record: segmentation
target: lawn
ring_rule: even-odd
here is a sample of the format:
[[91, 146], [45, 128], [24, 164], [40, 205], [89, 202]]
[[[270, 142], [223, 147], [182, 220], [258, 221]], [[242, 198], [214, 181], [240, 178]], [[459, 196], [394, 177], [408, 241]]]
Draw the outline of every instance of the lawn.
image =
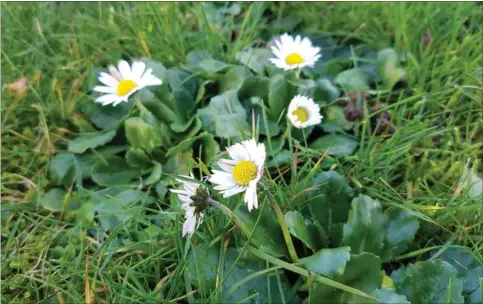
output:
[[[481, 159], [483, 128], [482, 73], [483, 13], [479, 3], [428, 3], [244, 2], [236, 3], [76, 2], [28, 3], [1, 3], [1, 74], [2, 78], [1, 153], [1, 299], [5, 303], [369, 303], [483, 303], [483, 167]], [[214, 177], [213, 170], [223, 170], [218, 161], [233, 157], [230, 146], [252, 138], [264, 145], [263, 170], [244, 171], [243, 179], [255, 173], [261, 182], [255, 185], [258, 208], [244, 202], [244, 193], [225, 197], [214, 187], [225, 179]], [[98, 75], [121, 60], [142, 61], [163, 84], [145, 87], [117, 106], [96, 104]], [[322, 54], [314, 66], [285, 71], [272, 63], [272, 47], [282, 34], [307, 36]], [[169, 189], [182, 189], [188, 173], [193, 172], [199, 191], [192, 197], [204, 219], [192, 234], [184, 234], [185, 210], [179, 197]], [[300, 129], [287, 118], [289, 103], [298, 94], [312, 98], [323, 116], [321, 121]]]

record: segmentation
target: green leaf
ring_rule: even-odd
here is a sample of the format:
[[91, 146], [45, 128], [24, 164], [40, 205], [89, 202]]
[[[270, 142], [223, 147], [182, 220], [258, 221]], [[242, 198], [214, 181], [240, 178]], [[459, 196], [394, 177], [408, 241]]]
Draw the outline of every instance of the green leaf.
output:
[[350, 247], [338, 247], [340, 248], [323, 249], [312, 255], [308, 257], [297, 260], [308, 269], [310, 272], [319, 274], [328, 277], [333, 277], [344, 274], [345, 267], [351, 256], [350, 253]]
[[[380, 287], [382, 279], [380, 270], [381, 266], [381, 262], [380, 258], [370, 253], [363, 253], [359, 255], [352, 254], [350, 259], [345, 268], [343, 273], [333, 276], [328, 277], [334, 280], [360, 290], [364, 292], [369, 293]], [[320, 283], [315, 283], [310, 290], [309, 298], [312, 303], [366, 303], [367, 299], [361, 297]]]
[[168, 78], [168, 73], [166, 67], [161, 63], [155, 60], [151, 59], [145, 57], [140, 60], [145, 63], [147, 69], [152, 69], [152, 74], [163, 81], [165, 84]]
[[353, 190], [347, 183], [345, 177], [334, 171], [329, 171], [321, 173], [314, 178], [312, 186], [317, 189], [309, 192], [309, 200], [306, 208], [307, 208], [312, 217], [319, 222], [325, 231], [330, 235], [333, 229], [333, 225], [339, 223], [345, 223], [347, 220], [350, 207], [350, 201], [353, 195]]
[[204, 60], [208, 59], [212, 59], [212, 58], [211, 54], [207, 51], [206, 50], [203, 50], [199, 51], [192, 51], [186, 55], [186, 64], [189, 66], [196, 67]]
[[199, 64], [200, 67], [205, 71], [211, 74], [215, 74], [220, 72], [230, 67], [231, 65], [225, 63], [217, 60], [211, 59], [203, 59]]
[[70, 121], [77, 127], [79, 131], [83, 133], [87, 133], [96, 132], [97, 130], [92, 126], [90, 122], [86, 120], [84, 116], [80, 113], [76, 111], [75, 110], [69, 118]]
[[331, 134], [317, 138], [310, 146], [310, 148], [317, 150], [321, 152], [321, 154], [327, 153], [328, 155], [339, 156], [349, 156], [354, 153], [358, 146], [358, 141], [346, 135], [340, 134]]
[[268, 169], [273, 168], [282, 166], [282, 165], [290, 163], [290, 161], [292, 158], [292, 153], [289, 153], [291, 152], [287, 150], [283, 150], [279, 152], [268, 162], [267, 167]]
[[372, 294], [375, 298], [379, 299], [378, 303], [391, 304], [411, 304], [407, 299], [405, 296], [397, 294], [393, 289], [385, 288], [381, 288], [383, 289], [376, 289]]
[[186, 175], [190, 172], [192, 160], [192, 153], [193, 153], [192, 149], [188, 149], [188, 150], [176, 153], [175, 155], [168, 157], [163, 167], [163, 171], [170, 174]]
[[51, 189], [44, 195], [40, 201], [40, 205], [46, 209], [47, 209], [54, 212], [58, 212], [62, 211], [64, 203], [65, 198], [67, 194], [68, 193], [64, 190], [59, 188], [55, 188]]
[[159, 181], [161, 177], [162, 173], [162, 166], [160, 163], [156, 162], [155, 161], [155, 165], [150, 175], [144, 182], [145, 185], [150, 185]]
[[147, 89], [140, 90], [135, 95], [137, 100], [141, 101], [142, 104], [158, 120], [168, 124], [176, 122], [184, 122], [184, 118], [175, 111], [173, 111], [173, 106], [170, 105], [170, 95], [169, 91], [164, 84], [158, 91], [160, 91], [164, 94], [162, 102], [154, 93]]
[[[223, 273], [228, 275], [222, 287], [223, 293], [221, 303], [284, 303], [284, 299], [288, 303], [298, 303], [298, 297], [290, 301], [289, 294], [291, 290], [283, 276], [279, 274], [276, 276], [269, 273], [258, 275], [246, 281], [247, 278], [257, 272], [262, 271], [267, 267], [261, 263], [250, 260], [240, 260], [235, 266], [234, 264], [239, 254], [235, 248], [229, 248], [224, 257], [224, 269]], [[243, 283], [238, 286], [235, 285], [241, 282]], [[229, 272], [233, 266], [233, 271]], [[237, 288], [232, 289], [233, 286]]]
[[338, 89], [334, 86], [330, 80], [325, 78], [321, 78], [316, 81], [315, 85], [314, 96], [315, 101], [319, 103], [322, 102], [329, 102], [339, 97], [340, 93]]
[[162, 140], [160, 136], [153, 127], [152, 127], [140, 117], [131, 117], [125, 121], [125, 133], [127, 138], [130, 145], [136, 148], [143, 148], [146, 152], [151, 153], [153, 149], [162, 145]]
[[397, 53], [393, 48], [387, 48], [380, 51], [377, 56], [377, 72], [382, 79], [386, 88], [391, 90], [397, 82], [406, 80], [406, 75], [405, 70], [399, 67], [400, 63], [399, 57]]
[[269, 79], [265, 77], [255, 76], [250, 76], [252, 77], [246, 78], [238, 92], [239, 97], [242, 99], [249, 99], [252, 97], [259, 97], [263, 100], [267, 100], [269, 92], [269, 87], [270, 83]]
[[83, 153], [88, 149], [93, 149], [98, 147], [104, 145], [112, 140], [116, 134], [116, 130], [112, 130], [105, 132], [99, 132], [92, 134], [85, 135], [77, 138], [73, 140], [69, 143], [68, 150], [75, 153], [79, 153], [79, 154]]
[[148, 166], [151, 162], [149, 157], [141, 148], [137, 148], [131, 147], [127, 152], [125, 156], [126, 161], [129, 166], [134, 167], [144, 168]]
[[226, 138], [239, 138], [246, 134], [250, 135], [250, 127], [247, 122], [247, 116], [245, 111], [238, 99], [236, 91], [231, 90], [224, 93], [211, 98], [210, 103], [207, 107], [198, 110], [198, 114], [203, 124], [203, 128], [219, 137]]
[[[248, 116], [248, 121], [249, 125], [253, 125], [258, 126], [258, 130], [259, 134], [265, 135], [270, 134], [270, 136], [275, 136], [280, 133], [280, 129], [279, 124], [271, 120], [268, 120], [265, 122], [261, 106], [262, 106], [263, 102], [260, 98], [254, 97], [251, 100], [251, 106], [248, 111], [249, 115]], [[267, 126], [267, 131], [265, 125], [265, 123]], [[255, 120], [253, 123], [253, 119]]]
[[241, 66], [235, 66], [230, 68], [228, 72], [220, 79], [219, 84], [219, 91], [223, 93], [229, 91], [238, 91], [242, 86], [246, 79], [253, 76], [249, 69], [245, 67]]
[[139, 169], [135, 169], [131, 167], [126, 163], [125, 159], [117, 156], [114, 156], [107, 159], [106, 158], [107, 164], [101, 162], [97, 164], [94, 168], [92, 175], [92, 180], [97, 184], [103, 186], [111, 186], [128, 184], [132, 179], [141, 175], [141, 171]]
[[110, 130], [117, 129], [125, 118], [127, 117], [133, 105], [133, 102], [123, 102], [116, 106], [104, 106], [98, 103], [92, 102], [87, 102], [83, 104], [83, 112], [88, 119], [98, 127], [104, 130]]
[[331, 105], [323, 109], [324, 113], [322, 121], [321, 126], [324, 131], [329, 133], [338, 132], [342, 132], [347, 131], [352, 129], [354, 123], [347, 120], [344, 111], [343, 107], [336, 105]]
[[387, 261], [396, 256], [403, 253], [406, 249], [408, 244], [412, 241], [419, 227], [419, 223], [417, 217], [405, 210], [397, 209], [393, 209], [389, 214], [385, 226], [386, 234], [385, 239], [384, 254], [382, 254], [383, 261]]
[[269, 109], [270, 107], [269, 115], [273, 120], [277, 121], [282, 114], [288, 107], [292, 99], [296, 93], [296, 88], [285, 79], [283, 74], [280, 74], [270, 78], [270, 83], [268, 101]]
[[[284, 244], [285, 244], [281, 230], [275, 215], [272, 211], [265, 208], [263, 213], [261, 214], [261, 218], [251, 240], [252, 243], [261, 250], [276, 257], [285, 256], [287, 252]], [[254, 228], [261, 209], [256, 209], [249, 212], [245, 203], [234, 212], [244, 224], [250, 233], [251, 233]]]
[[[205, 132], [195, 137], [189, 138], [182, 141], [177, 145], [169, 149], [166, 155], [168, 157], [172, 156], [178, 153], [186, 150], [193, 147], [193, 150], [196, 154], [196, 156], [201, 156], [201, 159], [206, 163], [210, 163], [214, 157], [219, 151], [219, 147], [218, 143], [211, 134]], [[197, 154], [202, 153], [199, 155]]]
[[168, 69], [168, 84], [172, 91], [173, 96], [177, 103], [178, 110], [184, 117], [186, 119], [190, 118], [192, 112], [195, 108], [195, 100], [198, 87], [197, 80], [189, 73], [178, 68]]
[[74, 165], [75, 157], [73, 153], [67, 152], [60, 152], [54, 156], [50, 163], [49, 170], [50, 174], [50, 178], [53, 183], [57, 185], [67, 185], [72, 183], [74, 179], [75, 175], [75, 169]]
[[365, 76], [364, 71], [358, 68], [354, 68], [352, 69], [346, 70], [342, 72], [337, 75], [334, 81], [337, 85], [341, 86], [345, 91], [358, 91], [367, 90], [369, 87], [367, 80]]
[[447, 262], [453, 266], [457, 271], [459, 275], [466, 275], [467, 271], [476, 267], [483, 265], [474, 255], [469, 248], [463, 247], [452, 247], [446, 249], [438, 258]]
[[351, 247], [352, 251], [355, 253], [369, 252], [380, 256], [380, 254], [384, 245], [384, 241], [386, 233], [385, 228], [386, 217], [382, 212], [380, 203], [365, 195], [360, 195], [352, 201], [352, 208], [349, 214], [349, 218], [343, 229], [343, 244]]
[[297, 211], [289, 211], [284, 215], [287, 226], [291, 234], [296, 237], [303, 242], [306, 246], [314, 251], [322, 247], [320, 239], [320, 235], [316, 226], [309, 221], [304, 219], [302, 215]]
[[264, 67], [269, 64], [269, 58], [271, 57], [271, 53], [268, 49], [264, 48], [249, 48], [244, 51], [235, 53], [235, 58], [252, 70], [259, 74], [264, 74]]
[[207, 244], [203, 244], [199, 246], [191, 249], [186, 259], [187, 264], [185, 272], [186, 271], [189, 281], [197, 288], [198, 288], [201, 295], [209, 295], [210, 291], [214, 289], [216, 281], [219, 264], [219, 255], [220, 249], [216, 246], [210, 246]]
[[463, 285], [461, 281], [457, 276], [457, 270], [445, 261], [438, 260], [433, 261], [423, 261], [400, 268], [395, 272], [391, 276], [397, 292], [405, 296], [412, 303], [463, 303], [464, 299], [462, 295]]

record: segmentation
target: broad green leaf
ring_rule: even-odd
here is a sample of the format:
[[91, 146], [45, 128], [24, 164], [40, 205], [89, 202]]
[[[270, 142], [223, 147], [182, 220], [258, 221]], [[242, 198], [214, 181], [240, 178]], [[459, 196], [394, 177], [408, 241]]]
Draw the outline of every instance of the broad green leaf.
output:
[[247, 122], [247, 115], [244, 108], [243, 108], [238, 99], [236, 91], [231, 90], [221, 95], [218, 95], [210, 99], [210, 104], [206, 107], [198, 110], [198, 114], [203, 124], [204, 129], [219, 137], [226, 138], [239, 138], [245, 135], [250, 135], [250, 127]]
[[268, 162], [267, 166], [268, 168], [272, 168], [279, 167], [285, 164], [289, 164], [291, 159], [292, 159], [292, 154], [287, 150], [283, 150], [279, 152]]
[[346, 131], [351, 130], [354, 124], [353, 122], [348, 121], [345, 115], [343, 107], [336, 105], [331, 105], [324, 108], [323, 111], [323, 118], [321, 124], [322, 129], [326, 132], [331, 133], [338, 132], [342, 132], [342, 133]]
[[386, 88], [391, 90], [397, 82], [401, 81], [405, 81], [406, 75], [404, 69], [400, 68], [400, 62], [399, 57], [397, 53], [393, 48], [387, 48], [380, 51], [377, 56], [377, 72], [382, 79]]
[[230, 68], [226, 74], [220, 79], [219, 84], [220, 88], [219, 91], [223, 93], [227, 91], [238, 91], [242, 86], [246, 79], [253, 76], [249, 69], [243, 66], [235, 66]]
[[141, 148], [137, 148], [131, 147], [127, 152], [125, 156], [126, 161], [129, 166], [134, 167], [144, 168], [148, 166], [151, 162], [149, 157]]
[[264, 67], [269, 64], [268, 59], [272, 56], [270, 50], [263, 48], [249, 48], [244, 51], [235, 53], [235, 58], [252, 70], [258, 74], [263, 75], [264, 71]]
[[[352, 254], [350, 259], [345, 268], [342, 274], [328, 277], [334, 280], [360, 290], [364, 292], [369, 293], [380, 287], [382, 278], [380, 270], [381, 266], [381, 262], [380, 258], [370, 253], [363, 253], [359, 255]], [[310, 291], [309, 298], [312, 303], [368, 303], [367, 299], [320, 283], [314, 283]]]
[[238, 94], [241, 99], [248, 99], [252, 97], [258, 97], [263, 100], [267, 100], [269, 92], [269, 87], [270, 83], [269, 79], [265, 77], [255, 76], [251, 76], [244, 81], [240, 89], [239, 88]]
[[163, 170], [165, 173], [181, 175], [185, 175], [189, 173], [192, 165], [192, 156], [193, 152], [192, 149], [188, 149], [188, 150], [176, 153], [175, 155], [169, 157], [166, 161], [163, 166]]
[[211, 54], [207, 51], [205, 50], [203, 50], [199, 51], [192, 51], [186, 55], [186, 64], [189, 66], [197, 67], [203, 60], [212, 59], [212, 58]]
[[457, 271], [459, 275], [464, 275], [470, 269], [483, 265], [471, 251], [469, 248], [463, 247], [452, 247], [446, 249], [438, 258], [447, 262], [453, 266]]
[[69, 118], [72, 123], [77, 127], [80, 132], [85, 133], [89, 133], [98, 131], [91, 125], [91, 124], [80, 112], [74, 111], [70, 117]]
[[88, 102], [83, 104], [83, 112], [88, 119], [98, 127], [104, 130], [110, 130], [117, 129], [125, 118], [127, 117], [133, 105], [131, 101], [127, 102], [123, 102], [116, 106], [112, 106], [110, 105], [104, 106], [98, 103], [92, 102]]
[[344, 91], [360, 91], [365, 90], [369, 88], [366, 77], [365, 76], [364, 71], [358, 68], [354, 68], [352, 69], [346, 70], [338, 74], [333, 82], [338, 85], [342, 87]]
[[136, 148], [143, 148], [146, 152], [151, 153], [153, 149], [162, 145], [162, 139], [157, 131], [140, 117], [131, 117], [125, 121], [125, 133], [127, 138], [130, 145]]
[[[270, 134], [270, 136], [277, 136], [280, 132], [280, 127], [276, 122], [269, 119], [265, 122], [262, 111], [261, 107], [263, 102], [257, 97], [252, 97], [251, 100], [251, 106], [248, 111], [249, 115], [248, 116], [248, 121], [249, 125], [253, 125], [258, 126], [258, 130], [259, 134], [265, 135]], [[255, 120], [253, 123], [253, 119]]]
[[339, 223], [345, 223], [347, 220], [350, 207], [350, 201], [353, 195], [353, 190], [347, 183], [345, 177], [334, 171], [329, 171], [321, 173], [314, 178], [312, 186], [316, 188], [316, 190], [310, 191], [308, 196], [309, 198], [307, 208], [312, 217], [319, 222], [328, 235], [332, 235], [333, 225]]
[[275, 121], [277, 121], [284, 111], [285, 112], [289, 105], [291, 100], [296, 94], [296, 88], [285, 79], [283, 74], [280, 74], [270, 78], [270, 83], [268, 101], [269, 109], [269, 116]]
[[148, 58], [143, 58], [140, 60], [146, 64], [146, 69], [152, 69], [152, 74], [163, 81], [165, 84], [168, 78], [168, 73], [166, 67], [161, 63], [155, 60]]
[[297, 211], [289, 211], [284, 215], [287, 226], [291, 234], [296, 237], [300, 240], [309, 248], [315, 251], [322, 247], [321, 242], [321, 237], [316, 226], [309, 221], [304, 219], [302, 215]]
[[380, 254], [384, 245], [385, 233], [385, 226], [386, 218], [382, 211], [380, 203], [365, 195], [360, 195], [352, 201], [352, 208], [349, 214], [349, 218], [343, 229], [344, 234], [343, 239], [343, 244], [351, 247], [352, 251], [355, 253], [369, 252], [380, 256]]
[[203, 59], [199, 64], [200, 68], [201, 68], [205, 71], [211, 74], [215, 74], [220, 72], [230, 67], [231, 65], [225, 63], [217, 60], [211, 59]]
[[401, 267], [390, 276], [393, 280], [397, 293], [404, 295], [412, 303], [463, 303], [464, 299], [462, 295], [463, 287], [461, 280], [457, 277], [457, 273], [456, 269], [446, 262], [439, 260], [433, 261], [421, 261], [414, 264], [410, 264], [406, 267]]
[[406, 249], [408, 244], [412, 241], [419, 227], [419, 223], [417, 217], [407, 211], [399, 209], [393, 209], [389, 214], [385, 226], [386, 234], [385, 238], [384, 253], [381, 254], [383, 261], [387, 261], [396, 256], [403, 253]]
[[154, 167], [151, 172], [151, 173], [147, 179], [144, 182], [145, 185], [150, 185], [159, 181], [161, 177], [162, 173], [162, 166], [160, 163], [156, 162], [155, 161]]
[[54, 212], [58, 212], [62, 211], [65, 198], [66, 198], [67, 193], [65, 190], [58, 188], [54, 188], [52, 189], [51, 189], [44, 195], [40, 201], [40, 205], [45, 208], [49, 210]]
[[82, 153], [89, 149], [93, 149], [106, 144], [112, 140], [116, 134], [116, 130], [112, 130], [105, 132], [99, 132], [92, 134], [88, 134], [77, 138], [73, 140], [69, 143], [68, 150], [72, 152], [81, 154]]
[[337, 248], [323, 249], [308, 257], [297, 260], [306, 267], [310, 272], [319, 274], [328, 277], [335, 277], [343, 274], [347, 263], [351, 259], [350, 251], [350, 247], [341, 247]]
[[[270, 211], [267, 205], [253, 234], [251, 241], [259, 249], [276, 257], [286, 256], [286, 252], [285, 244], [281, 230], [275, 215], [271, 209]], [[254, 228], [261, 209], [257, 209], [250, 211], [249, 213], [245, 203], [234, 212], [240, 219], [248, 230], [251, 233]]]
[[67, 185], [72, 183], [75, 177], [75, 166], [74, 168], [75, 154], [68, 152], [60, 152], [54, 156], [50, 163], [49, 170], [50, 174], [50, 178], [53, 183], [57, 185]]
[[191, 74], [178, 68], [173, 68], [168, 70], [168, 84], [172, 91], [173, 96], [177, 103], [177, 107], [179, 112], [186, 120], [191, 117], [192, 112], [195, 108], [195, 100], [198, 87], [196, 78]]
[[218, 143], [211, 134], [205, 132], [195, 137], [189, 138], [182, 141], [177, 145], [169, 149], [166, 155], [168, 157], [175, 155], [180, 152], [184, 151], [190, 148], [193, 148], [193, 152], [195, 157], [201, 156], [202, 161], [205, 163], [211, 163], [212, 159], [219, 153], [219, 145]]
[[157, 119], [167, 124], [184, 122], [184, 118], [174, 109], [174, 105], [171, 105], [172, 101], [170, 95], [171, 97], [169, 90], [166, 85], [163, 84], [162, 88], [157, 90], [163, 92], [162, 100], [155, 95], [154, 93], [147, 89], [143, 89], [136, 93], [136, 99], [140, 101], [149, 112]]
[[199, 246], [191, 248], [191, 249], [186, 259], [187, 264], [185, 269], [189, 280], [195, 287], [199, 289], [199, 294], [206, 296], [210, 294], [210, 290], [214, 290], [219, 264], [219, 257], [220, 249], [216, 246], [210, 246], [207, 244], [203, 244]]
[[177, 133], [182, 133], [186, 131], [195, 121], [197, 118], [197, 116], [195, 115], [188, 121], [177, 121], [171, 124], [170, 126], [171, 130], [172, 130]]
[[391, 304], [411, 304], [407, 299], [405, 296], [397, 294], [394, 289], [384, 288], [380, 289], [376, 289], [372, 294], [373, 296], [379, 300], [378, 303]]
[[349, 156], [353, 154], [358, 146], [358, 141], [353, 138], [346, 135], [340, 134], [330, 134], [317, 138], [310, 146], [310, 148], [320, 151], [322, 154], [326, 153], [333, 156]]
[[117, 156], [114, 156], [107, 159], [106, 158], [107, 164], [101, 162], [97, 164], [94, 168], [92, 175], [92, 180], [97, 184], [103, 186], [111, 186], [128, 184], [132, 179], [141, 175], [141, 171], [139, 169], [135, 169], [131, 167], [126, 163], [125, 159]]
[[313, 98], [314, 96], [315, 101], [319, 103], [324, 102], [329, 102], [339, 97], [340, 93], [338, 89], [334, 86], [330, 80], [325, 78], [319, 78], [315, 83], [315, 88]]
[[[236, 249], [230, 248], [226, 253], [224, 257], [224, 273], [228, 275], [223, 285], [223, 293], [221, 303], [283, 303], [284, 299], [288, 303], [298, 303], [298, 298], [293, 299], [289, 299], [289, 295], [291, 288], [287, 283], [283, 276], [279, 274], [279, 279], [277, 276], [267, 273], [256, 276], [247, 281], [241, 282], [249, 276], [266, 268], [264, 263], [257, 262], [250, 260], [240, 260], [235, 266], [234, 264], [239, 254]], [[244, 283], [236, 288], [232, 289], [232, 287], [240, 282]], [[232, 272], [228, 273], [234, 265]], [[250, 299], [249, 302], [245, 299]]]

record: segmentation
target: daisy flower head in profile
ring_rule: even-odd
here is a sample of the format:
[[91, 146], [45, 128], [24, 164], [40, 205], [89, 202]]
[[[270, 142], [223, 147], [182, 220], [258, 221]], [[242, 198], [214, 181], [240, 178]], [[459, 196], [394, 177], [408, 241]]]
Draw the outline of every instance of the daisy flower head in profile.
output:
[[104, 72], [100, 72], [98, 79], [103, 85], [94, 86], [93, 90], [104, 94], [97, 98], [95, 101], [103, 105], [107, 105], [111, 104], [115, 106], [122, 102], [127, 102], [130, 96], [137, 91], [147, 86], [161, 85], [162, 81], [152, 74], [152, 69], [146, 69], [145, 63], [138, 61], [133, 62], [131, 67], [127, 61], [121, 60], [118, 64], [118, 68], [109, 65], [109, 74]]
[[306, 37], [302, 39], [300, 35], [298, 35], [294, 38], [286, 33], [281, 35], [279, 39], [275, 41], [275, 45], [272, 46], [272, 53], [277, 57], [269, 59], [273, 64], [279, 68], [286, 70], [290, 70], [307, 67], [313, 67], [317, 61], [321, 57], [319, 47], [314, 47], [310, 39]]
[[254, 139], [250, 139], [235, 144], [227, 148], [228, 155], [232, 159], [223, 159], [218, 162], [218, 166], [223, 170], [212, 170], [212, 175], [208, 180], [215, 185], [214, 189], [220, 191], [225, 198], [230, 197], [241, 192], [245, 192], [244, 197], [244, 201], [247, 205], [249, 211], [258, 208], [257, 185], [263, 174], [264, 164], [266, 156], [265, 146], [262, 142], [257, 144]]
[[297, 128], [305, 128], [314, 125], [320, 124], [323, 117], [320, 113], [320, 109], [319, 105], [315, 103], [313, 99], [300, 95], [296, 95], [291, 101], [289, 105], [288, 110], [287, 117], [293, 126]]
[[170, 191], [177, 194], [182, 203], [181, 206], [185, 213], [185, 219], [182, 233], [183, 237], [187, 235], [191, 236], [198, 227], [199, 227], [203, 220], [204, 214], [203, 212], [207, 205], [206, 202], [208, 200], [209, 196], [208, 192], [195, 180], [191, 172], [189, 176], [181, 176], [185, 179], [175, 179], [182, 184], [182, 189], [176, 190], [171, 189]]

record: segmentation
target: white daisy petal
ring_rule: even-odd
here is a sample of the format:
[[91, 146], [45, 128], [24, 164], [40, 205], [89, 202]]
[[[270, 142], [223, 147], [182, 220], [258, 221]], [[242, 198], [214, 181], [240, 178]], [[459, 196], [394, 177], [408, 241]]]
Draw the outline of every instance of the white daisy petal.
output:
[[220, 192], [225, 198], [230, 197], [239, 193], [244, 192], [244, 201], [247, 205], [249, 211], [258, 208], [257, 189], [257, 185], [263, 174], [263, 169], [266, 156], [265, 145], [262, 143], [258, 143], [253, 139], [249, 139], [226, 148], [227, 152], [231, 159], [223, 159], [218, 162], [219, 167], [224, 171], [216, 170], [212, 170], [212, 175], [208, 180], [215, 185], [214, 189]]
[[98, 103], [100, 103], [104, 105], [113, 103], [119, 100], [119, 97], [115, 94], [107, 94], [99, 97], [95, 100]]
[[104, 93], [116, 93], [116, 89], [112, 87], [108, 86], [95, 86], [93, 89], [93, 91]]
[[145, 70], [146, 65], [145, 64], [144, 62], [140, 61], [134, 61], [132, 65], [132, 72], [131, 74], [133, 79], [141, 79]]
[[286, 33], [279, 37], [275, 42], [271, 49], [275, 58], [268, 59], [277, 67], [286, 70], [290, 70], [308, 67], [313, 67], [320, 57], [320, 48], [313, 46], [309, 38], [305, 37], [303, 38], [298, 35], [294, 38]]
[[117, 88], [118, 82], [114, 77], [106, 73], [102, 72], [101, 72], [99, 77], [98, 79], [99, 81], [107, 86]]
[[[196, 192], [201, 185], [197, 183], [184, 180], [180, 179], [175, 179], [183, 185], [183, 189], [170, 189], [170, 192], [177, 194], [179, 198], [182, 202], [181, 206], [185, 213], [185, 220], [183, 224], [183, 229], [182, 233], [183, 237], [187, 235], [192, 235], [202, 222], [204, 216], [202, 212], [196, 212], [196, 209], [193, 205], [193, 200], [190, 198], [197, 193]], [[194, 180], [192, 173], [190, 173], [190, 176], [183, 176], [184, 178]]]
[[124, 80], [131, 79], [132, 77], [131, 69], [128, 62], [124, 60], [121, 60], [118, 64], [118, 68]]
[[320, 114], [320, 107], [310, 98], [300, 95], [296, 95], [292, 100], [288, 108], [287, 118], [295, 128], [305, 128], [309, 126], [320, 124], [322, 117]]

